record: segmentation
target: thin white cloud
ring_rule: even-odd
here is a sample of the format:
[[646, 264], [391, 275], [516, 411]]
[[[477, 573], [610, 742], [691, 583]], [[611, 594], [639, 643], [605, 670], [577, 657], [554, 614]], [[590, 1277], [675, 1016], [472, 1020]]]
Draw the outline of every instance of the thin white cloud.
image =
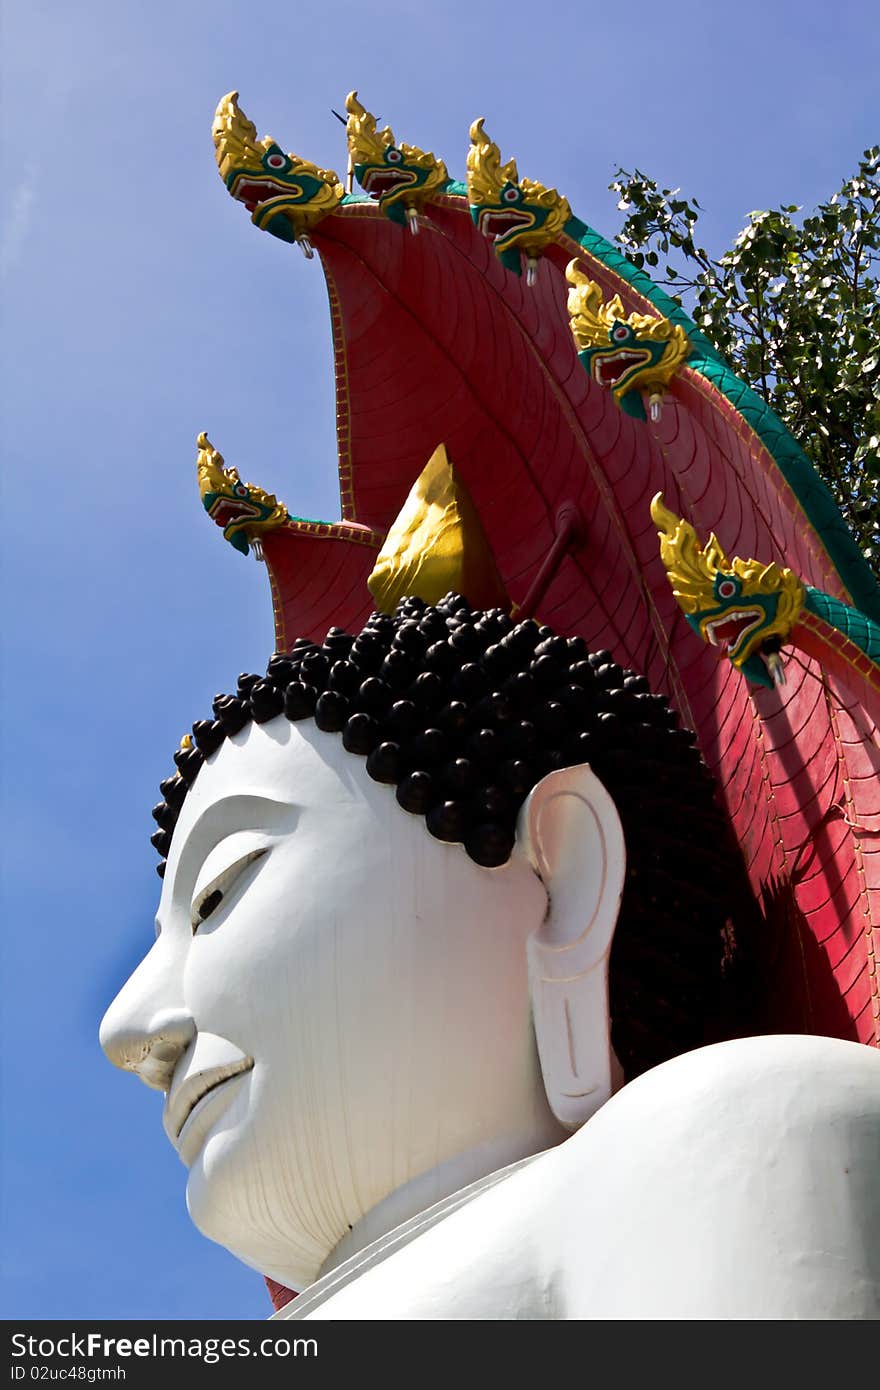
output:
[[8, 215], [0, 231], [0, 278], [5, 278], [12, 270], [22, 255], [30, 225], [36, 188], [31, 180], [25, 180], [17, 187], [11, 201]]

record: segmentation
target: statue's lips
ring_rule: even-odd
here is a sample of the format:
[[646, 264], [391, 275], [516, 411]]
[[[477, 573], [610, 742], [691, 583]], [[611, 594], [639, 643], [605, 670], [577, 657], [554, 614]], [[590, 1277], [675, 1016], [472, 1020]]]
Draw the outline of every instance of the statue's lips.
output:
[[603, 387], [613, 387], [627, 372], [637, 365], [645, 365], [650, 359], [650, 354], [642, 351], [627, 349], [622, 349], [616, 353], [606, 356], [600, 356], [594, 359], [593, 368], [594, 379]]
[[729, 655], [733, 654], [742, 644], [749, 632], [762, 624], [767, 617], [762, 608], [736, 609], [720, 618], [705, 623], [706, 638], [712, 645], [726, 648]]
[[243, 501], [223, 498], [214, 504], [209, 513], [215, 522], [224, 529], [230, 525], [260, 517], [260, 508]]
[[386, 169], [370, 169], [364, 176], [362, 186], [369, 195], [381, 198], [403, 186], [408, 186], [416, 183], [416, 175], [411, 171]]
[[483, 235], [496, 242], [503, 240], [506, 236], [520, 228], [528, 227], [533, 224], [534, 219], [528, 214], [511, 211], [501, 211], [494, 209], [482, 212], [479, 216], [479, 228]]
[[185, 1080], [174, 1094], [169, 1096], [168, 1107], [168, 1131], [179, 1141], [188, 1123], [196, 1110], [206, 1098], [233, 1079], [253, 1068], [254, 1060], [250, 1057], [243, 1057], [239, 1060], [198, 1072]]

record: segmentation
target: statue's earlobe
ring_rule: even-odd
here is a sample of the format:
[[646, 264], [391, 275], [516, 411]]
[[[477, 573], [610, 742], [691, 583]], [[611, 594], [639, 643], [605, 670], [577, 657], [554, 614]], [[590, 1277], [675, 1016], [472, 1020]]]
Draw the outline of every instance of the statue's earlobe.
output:
[[608, 958], [622, 895], [625, 867], [624, 835], [616, 807], [606, 789], [587, 765], [552, 772], [535, 787], [521, 809], [517, 832], [518, 843], [543, 881], [549, 897], [548, 916], [527, 943], [532, 1006], [538, 1047], [549, 1104], [558, 1120], [570, 1129], [578, 1128], [611, 1096], [613, 1064], [608, 1003]]

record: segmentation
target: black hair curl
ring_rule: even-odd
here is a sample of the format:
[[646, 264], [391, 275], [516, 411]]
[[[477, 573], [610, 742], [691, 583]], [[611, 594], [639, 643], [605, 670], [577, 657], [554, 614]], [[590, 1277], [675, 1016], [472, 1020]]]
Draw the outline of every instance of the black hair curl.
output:
[[614, 663], [608, 651], [590, 653], [581, 637], [564, 638], [530, 620], [516, 624], [503, 610], [473, 611], [460, 595], [450, 594], [434, 607], [413, 596], [402, 601], [393, 616], [373, 612], [357, 637], [333, 627], [322, 645], [298, 638], [290, 652], [273, 654], [265, 676], [242, 674], [235, 695], [217, 695], [212, 718], [193, 724], [193, 747], [175, 753], [176, 774], [162, 783], [152, 842], [165, 861], [181, 805], [204, 760], [252, 720], [261, 724], [283, 714], [291, 721], [313, 718], [320, 729], [340, 734], [346, 750], [365, 758], [369, 776], [396, 787], [396, 798], [405, 811], [424, 816], [429, 832], [441, 841], [460, 843], [475, 862], [490, 869], [506, 862], [513, 847], [518, 809], [538, 780], [555, 769], [589, 762], [616, 802], [628, 847], [625, 890], [611, 957], [612, 1038], [627, 1079], [678, 1053], [728, 1034], [723, 999], [726, 968], [736, 950], [732, 916], [747, 914], [742, 864], [714, 795], [713, 778], [665, 697], [651, 693], [645, 678]]

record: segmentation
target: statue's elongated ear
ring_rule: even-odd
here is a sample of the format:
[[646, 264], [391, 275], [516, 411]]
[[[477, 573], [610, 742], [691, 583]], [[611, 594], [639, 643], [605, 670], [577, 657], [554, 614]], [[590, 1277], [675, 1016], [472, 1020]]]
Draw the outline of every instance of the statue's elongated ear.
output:
[[552, 772], [535, 787], [521, 809], [517, 830], [518, 843], [545, 885], [549, 897], [548, 916], [527, 943], [532, 1007], [540, 1059], [549, 1103], [559, 1122], [572, 1129], [579, 1127], [611, 1096], [613, 1060], [608, 999], [608, 960], [623, 889], [625, 866], [624, 836], [617, 810], [606, 789], [587, 765]]

